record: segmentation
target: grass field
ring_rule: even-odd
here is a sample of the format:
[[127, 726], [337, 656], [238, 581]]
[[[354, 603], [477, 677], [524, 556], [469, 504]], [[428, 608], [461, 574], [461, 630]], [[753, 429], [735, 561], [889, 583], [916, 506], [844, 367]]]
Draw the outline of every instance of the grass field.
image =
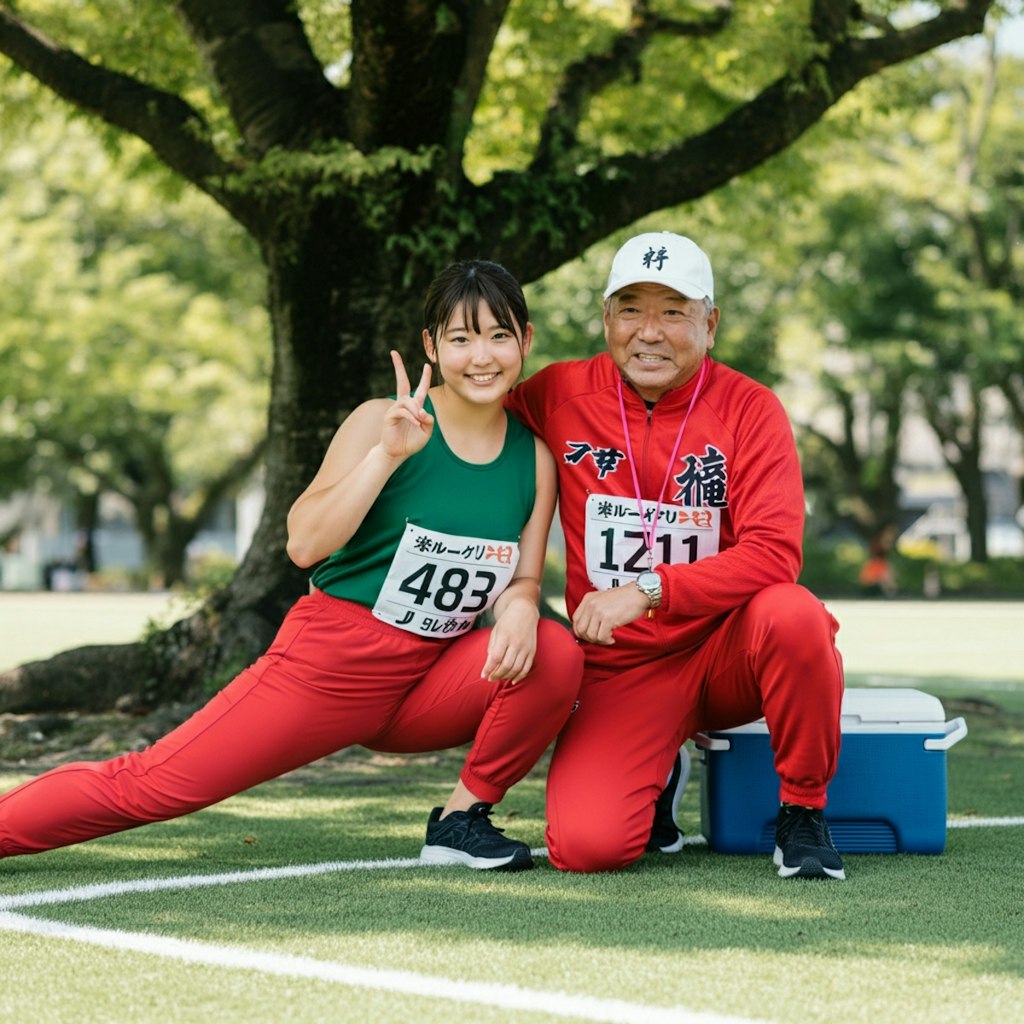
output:
[[[565, 876], [541, 860], [536, 871], [508, 876], [415, 865], [428, 808], [441, 801], [457, 772], [458, 753], [396, 758], [350, 750], [189, 817], [43, 855], [0, 862], [0, 1020], [62, 1023], [195, 1021], [398, 1022], [437, 1018], [453, 1024], [582, 1020], [692, 1024], [762, 1021], [917, 1023], [966, 1018], [976, 1023], [1024, 1021], [1024, 681], [1024, 606], [1007, 604], [843, 603], [835, 605], [850, 685], [917, 686], [941, 697], [948, 715], [966, 716], [971, 733], [948, 752], [950, 830], [942, 856], [847, 856], [846, 883], [780, 881], [766, 856], [726, 856], [694, 841], [676, 856], [651, 855], [620, 875]], [[539, 848], [543, 841], [543, 771], [536, 771], [497, 808], [496, 823]], [[681, 806], [682, 827], [695, 840], [700, 830], [699, 786], [692, 781]], [[67, 635], [51, 605], [46, 632]], [[13, 622], [5, 594], [0, 604], [4, 633]], [[0, 776], [3, 790], [26, 775]]]
[[0, 672], [28, 661], [41, 659], [72, 647], [93, 644], [124, 643], [138, 640], [150, 622], [170, 623], [185, 613], [188, 606], [183, 598], [169, 593], [0, 592]]
[[[828, 605], [841, 623], [839, 643], [849, 673], [859, 676], [936, 676], [989, 682], [1021, 680], [1024, 663], [1024, 602], [828, 601]], [[189, 607], [184, 598], [168, 593], [20, 593], [0, 591], [0, 671], [79, 645], [130, 642], [139, 638], [151, 621], [165, 626], [184, 614]]]

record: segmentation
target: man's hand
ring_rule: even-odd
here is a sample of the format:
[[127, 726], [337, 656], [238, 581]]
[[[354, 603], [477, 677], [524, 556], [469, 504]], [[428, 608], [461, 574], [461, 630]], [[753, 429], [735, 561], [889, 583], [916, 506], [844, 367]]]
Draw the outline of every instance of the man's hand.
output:
[[649, 610], [651, 601], [632, 583], [618, 587], [586, 594], [573, 614], [573, 630], [576, 636], [583, 641], [605, 645], [614, 644], [613, 630], [639, 618]]

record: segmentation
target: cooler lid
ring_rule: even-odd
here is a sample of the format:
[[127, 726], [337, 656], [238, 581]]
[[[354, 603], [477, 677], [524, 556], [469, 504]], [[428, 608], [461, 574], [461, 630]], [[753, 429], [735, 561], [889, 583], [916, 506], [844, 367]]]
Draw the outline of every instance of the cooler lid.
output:
[[[942, 703], [937, 697], [912, 688], [885, 688], [866, 687], [845, 689], [841, 711], [841, 727], [844, 732], [868, 731], [873, 732], [914, 732], [923, 729], [943, 728], [945, 713]], [[714, 735], [726, 734], [767, 733], [766, 720], [762, 719], [733, 728], [713, 731]]]
[[945, 717], [943, 705], [937, 697], [912, 688], [869, 688], [848, 688], [844, 693], [842, 705], [842, 726], [863, 724], [943, 724]]

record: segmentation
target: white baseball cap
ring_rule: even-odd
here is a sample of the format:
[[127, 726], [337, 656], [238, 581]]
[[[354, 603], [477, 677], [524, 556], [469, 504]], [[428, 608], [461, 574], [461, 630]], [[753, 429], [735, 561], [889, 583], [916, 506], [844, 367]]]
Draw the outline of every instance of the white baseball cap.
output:
[[605, 300], [624, 287], [639, 283], [656, 283], [664, 285], [691, 299], [707, 298], [714, 302], [714, 288], [712, 268], [708, 257], [692, 240], [671, 232], [664, 231], [645, 233], [632, 238], [622, 245], [614, 257], [604, 296]]

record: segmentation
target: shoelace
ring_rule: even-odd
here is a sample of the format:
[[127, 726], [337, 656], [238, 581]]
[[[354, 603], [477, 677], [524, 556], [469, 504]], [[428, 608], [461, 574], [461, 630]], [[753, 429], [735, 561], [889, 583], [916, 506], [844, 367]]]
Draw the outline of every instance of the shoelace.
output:
[[482, 826], [499, 833], [504, 833], [504, 830], [494, 825], [490, 819], [491, 809], [483, 807], [477, 806], [472, 808], [470, 813], [471, 819], [471, 827]]
[[789, 835], [789, 840], [799, 845], [830, 848], [832, 844], [826, 834], [824, 818], [820, 815], [803, 809], [788, 812], [793, 823], [787, 831]]

